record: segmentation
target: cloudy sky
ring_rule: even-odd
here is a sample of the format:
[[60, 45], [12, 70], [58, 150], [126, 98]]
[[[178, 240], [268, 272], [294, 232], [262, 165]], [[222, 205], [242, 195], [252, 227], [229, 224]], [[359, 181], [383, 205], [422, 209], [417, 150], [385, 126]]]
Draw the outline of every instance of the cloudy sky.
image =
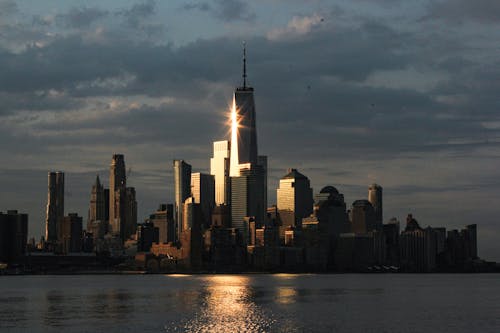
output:
[[395, 0], [215, 0], [211, 1], [97, 0], [0, 0], [0, 210], [17, 209], [30, 214], [30, 235], [39, 238], [44, 229], [47, 170], [63, 170], [66, 174], [66, 212], [77, 212], [86, 218], [91, 186], [97, 173], [107, 184], [112, 153], [123, 153], [129, 174], [128, 185], [136, 187], [141, 221], [162, 202], [173, 202], [172, 159], [185, 158], [198, 171], [208, 171], [213, 141], [227, 138], [227, 112], [234, 87], [241, 83], [241, 43], [246, 40], [248, 48], [248, 80], [255, 89], [259, 153], [270, 157], [269, 204], [273, 204], [279, 177], [293, 166], [309, 177], [316, 193], [325, 185], [335, 185], [345, 196], [348, 204], [367, 196], [367, 186], [374, 181], [384, 186], [384, 219], [396, 216], [403, 222], [410, 211], [423, 226], [442, 226], [453, 229], [477, 222], [479, 231], [479, 253], [482, 258], [500, 261], [500, 93], [500, 2], [494, 0], [399, 1]]

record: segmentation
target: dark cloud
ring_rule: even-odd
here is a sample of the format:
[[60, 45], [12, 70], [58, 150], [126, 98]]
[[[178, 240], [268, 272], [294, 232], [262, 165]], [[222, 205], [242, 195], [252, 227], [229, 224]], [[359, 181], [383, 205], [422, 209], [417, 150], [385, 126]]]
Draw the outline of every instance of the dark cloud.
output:
[[7, 17], [10, 15], [17, 13], [19, 9], [17, 3], [13, 0], [0, 0], [0, 17]]
[[108, 16], [109, 12], [105, 10], [102, 10], [96, 7], [81, 7], [79, 8], [73, 7], [66, 13], [57, 15], [56, 19], [61, 21], [64, 26], [71, 28], [87, 28], [93, 23]]
[[478, 0], [474, 1], [462, 0], [443, 0], [441, 1], [433, 1], [429, 6], [429, 11], [428, 18], [441, 19], [449, 22], [458, 23], [463, 23], [467, 21], [474, 21], [484, 23], [500, 23], [500, 2], [493, 0]]
[[[333, 153], [348, 145], [352, 153], [391, 154], [400, 150], [426, 151], [447, 148], [449, 140], [459, 138], [466, 132], [469, 137], [484, 136], [484, 130], [478, 120], [471, 116], [467, 104], [450, 106], [433, 96], [448, 96], [462, 89], [467, 94], [465, 87], [457, 87], [458, 82], [470, 82], [474, 77], [470, 71], [463, 71], [469, 80], [454, 80], [437, 86], [435, 92], [420, 92], [406, 88], [369, 86], [364, 83], [375, 72], [405, 70], [412, 64], [426, 65], [428, 54], [413, 53], [415, 36], [408, 33], [399, 33], [381, 23], [367, 22], [355, 27], [332, 30], [320, 29], [300, 38], [270, 39], [259, 37], [248, 40], [248, 53], [249, 83], [257, 82], [256, 94], [264, 111], [259, 116], [262, 126], [274, 126], [273, 135], [276, 149], [289, 143], [299, 146], [305, 144], [312, 145], [303, 154], [313, 157], [326, 147], [313, 144], [330, 132], [335, 133], [335, 144], [326, 148]], [[184, 113], [197, 112], [197, 101], [210, 101], [205, 107], [224, 108], [231, 91], [213, 90], [213, 86], [224, 81], [228, 87], [238, 83], [238, 71], [240, 67], [240, 41], [228, 38], [200, 40], [178, 48], [146, 42], [132, 43], [124, 37], [103, 36], [104, 40], [92, 43], [76, 35], [60, 38], [44, 47], [31, 47], [20, 53], [0, 53], [0, 88], [9, 102], [2, 110], [54, 110], [75, 109], [86, 97], [143, 95], [155, 98], [174, 96], [178, 102], [161, 108], [176, 112], [170, 116], [181, 121]], [[101, 119], [97, 121], [119, 121], [116, 125], [134, 124], [135, 140], [175, 139], [177, 132], [173, 128], [173, 137], [165, 138], [162, 129], [147, 120], [169, 114], [156, 111], [156, 107], [146, 105], [112, 120]], [[291, 135], [298, 125], [310, 134], [306, 138]], [[494, 103], [494, 88], [491, 88], [491, 103], [485, 97], [482, 104]], [[440, 113], [453, 114], [453, 119], [439, 118]], [[448, 62], [447, 66], [459, 66], [465, 62]], [[272, 140], [264, 132], [264, 140]], [[303, 110], [308, 110], [306, 121]], [[477, 79], [484, 76], [477, 73]]]
[[117, 15], [123, 16], [125, 18], [128, 25], [133, 28], [140, 28], [144, 24], [144, 20], [154, 15], [156, 10], [156, 0], [148, 0], [143, 2], [132, 5], [129, 9], [125, 9], [117, 12]]
[[202, 3], [190, 3], [184, 4], [181, 8], [185, 10], [192, 10], [209, 11], [213, 8], [212, 7], [209, 3], [205, 2], [200, 2]]
[[182, 6], [183, 10], [199, 10], [205, 12], [209, 12], [215, 17], [221, 20], [226, 21], [253, 21], [256, 19], [256, 15], [250, 8], [247, 2], [239, 0], [216, 0], [211, 3], [209, 2], [199, 2], [189, 3]]

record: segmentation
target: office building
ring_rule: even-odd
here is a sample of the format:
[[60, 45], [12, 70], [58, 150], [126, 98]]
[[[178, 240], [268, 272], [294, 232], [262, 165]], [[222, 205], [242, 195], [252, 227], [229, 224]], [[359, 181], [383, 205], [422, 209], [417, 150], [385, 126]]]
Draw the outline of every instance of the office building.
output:
[[389, 220], [389, 222], [383, 225], [383, 231], [385, 240], [386, 256], [385, 264], [395, 266], [399, 266], [399, 248], [400, 226], [400, 222], [395, 218], [393, 218]]
[[91, 198], [89, 212], [89, 221], [103, 220], [107, 220], [107, 217], [105, 215], [105, 201], [104, 188], [100, 181], [99, 176], [96, 176], [96, 180], [93, 186], [92, 185]]
[[155, 213], [150, 215], [150, 221], [158, 230], [158, 242], [161, 244], [172, 242], [174, 242], [176, 238], [175, 236], [175, 232], [173, 208], [173, 204], [161, 204]]
[[378, 229], [375, 218], [375, 214], [374, 209], [371, 203], [367, 200], [357, 200], [353, 202], [350, 212], [351, 229], [353, 233], [360, 234], [367, 233]]
[[406, 228], [401, 234], [400, 239], [400, 263], [403, 270], [410, 272], [433, 272], [437, 267], [436, 261], [437, 255], [437, 251], [436, 232], [430, 227], [423, 229], [413, 223], [413, 224], [410, 228]]
[[300, 227], [302, 219], [311, 215], [313, 207], [313, 197], [312, 190], [309, 179], [295, 169], [289, 169], [287, 174], [280, 179], [279, 187], [277, 190], [277, 206], [281, 220], [284, 226], [295, 226]]
[[178, 241], [183, 230], [183, 206], [184, 202], [187, 198], [191, 196], [191, 177], [192, 167], [187, 163], [183, 160], [173, 160], [174, 176], [174, 182], [175, 212], [175, 224], [177, 239]]
[[127, 187], [126, 190], [125, 222], [123, 228], [124, 228], [123, 239], [125, 240], [136, 233], [137, 223], [137, 205], [136, 192], [134, 187]]
[[230, 174], [231, 177], [239, 176], [239, 165], [249, 163], [253, 165], [258, 164], [257, 140], [256, 125], [256, 119], [254, 97], [253, 93], [254, 89], [247, 85], [246, 62], [246, 48], [243, 49], [243, 85], [235, 89], [233, 101], [231, 119], [232, 123], [231, 134]]
[[264, 171], [262, 167], [258, 165], [252, 165], [248, 164], [246, 168], [242, 168], [239, 172], [240, 176], [231, 178], [231, 219], [232, 227], [238, 229], [241, 233], [245, 245], [248, 240], [248, 226], [245, 222], [245, 217], [254, 217], [257, 225], [259, 228], [265, 221], [266, 210], [265, 199], [263, 192], [264, 184]]
[[159, 243], [159, 228], [154, 225], [150, 220], [145, 223], [139, 224], [137, 228], [137, 252], [149, 252], [153, 243]]
[[61, 252], [64, 254], [73, 253], [82, 251], [82, 217], [80, 217], [75, 213], [71, 213], [65, 216], [63, 220], [62, 229]]
[[5, 213], [0, 212], [0, 263], [9, 263], [17, 261], [23, 256], [25, 255], [28, 235], [28, 215], [26, 214], [19, 213], [15, 210], [10, 210]]
[[48, 195], [46, 213], [46, 226], [45, 239], [48, 243], [55, 244], [61, 240], [62, 222], [64, 218], [64, 173], [59, 171], [57, 172], [49, 172], [48, 177]]
[[218, 141], [213, 143], [213, 156], [210, 162], [210, 173], [214, 176], [215, 186], [215, 204], [220, 205], [229, 205], [230, 201], [230, 141], [225, 140], [223, 141]]
[[315, 197], [313, 212], [311, 216], [302, 219], [302, 232], [306, 256], [305, 259], [306, 264], [315, 269], [324, 269], [327, 267], [332, 268], [334, 264], [334, 253], [339, 235], [350, 231], [344, 196], [333, 186], [325, 186]]
[[369, 186], [368, 195], [368, 200], [371, 204], [373, 206], [375, 217], [375, 222], [377, 226], [377, 230], [378, 228], [379, 230], [382, 225], [383, 221], [383, 209], [382, 192], [383, 190], [381, 186], [377, 184], [373, 184]]
[[462, 230], [462, 235], [464, 243], [465, 260], [474, 260], [478, 258], [477, 245], [477, 225], [475, 224], [470, 224], [472, 225], [467, 225], [465, 229]]
[[231, 211], [229, 206], [227, 205], [219, 205], [214, 207], [214, 209], [212, 213], [212, 226], [218, 227], [229, 228], [231, 227]]
[[258, 228], [264, 223], [267, 205], [267, 156], [258, 156], [257, 144], [256, 121], [253, 88], [247, 85], [246, 62], [246, 47], [243, 51], [243, 85], [235, 89], [231, 117], [232, 124], [231, 133], [230, 172], [231, 180], [231, 222], [233, 228], [237, 228], [242, 235], [245, 246], [248, 239], [248, 227], [245, 223], [245, 217], [254, 217]]
[[[105, 227], [108, 222], [109, 216], [106, 214], [109, 214], [109, 190], [106, 191], [100, 181], [99, 176], [96, 176], [96, 180], [92, 188], [91, 193], [91, 197], [89, 209], [89, 214], [87, 224], [87, 230], [95, 229], [98, 224], [99, 235], [94, 235], [95, 238], [103, 238], [105, 231]], [[101, 232], [99, 228], [103, 229], [104, 233]]]
[[130, 237], [135, 234], [137, 222], [137, 205], [135, 188], [131, 187], [126, 187], [126, 176], [124, 156], [120, 154], [115, 154], [112, 158], [110, 169], [109, 209], [109, 232], [114, 236], [119, 238], [122, 243]]
[[211, 217], [213, 209], [215, 205], [215, 180], [213, 175], [201, 173], [192, 173], [191, 178], [191, 193], [196, 203], [200, 204], [201, 208], [203, 223], [204, 227], [207, 228], [211, 225]]
[[113, 235], [121, 236], [123, 232], [121, 227], [124, 222], [125, 217], [126, 191], [126, 176], [124, 156], [120, 154], [113, 154], [112, 161], [110, 167], [110, 176], [109, 180], [110, 184], [109, 189], [109, 230]]

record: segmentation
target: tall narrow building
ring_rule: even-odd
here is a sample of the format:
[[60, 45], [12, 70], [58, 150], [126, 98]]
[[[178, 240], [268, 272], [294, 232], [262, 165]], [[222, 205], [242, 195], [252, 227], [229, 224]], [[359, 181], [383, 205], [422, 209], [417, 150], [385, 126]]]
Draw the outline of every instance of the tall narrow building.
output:
[[379, 228], [380, 227], [381, 227], [383, 223], [383, 213], [382, 188], [379, 184], [373, 184], [369, 186], [368, 196], [368, 200], [372, 205], [374, 209], [375, 217], [375, 222]]
[[313, 210], [313, 194], [309, 179], [295, 169], [289, 169], [287, 174], [280, 179], [279, 187], [277, 190], [277, 206], [283, 225], [290, 226], [301, 226], [302, 219], [311, 215]]
[[218, 205], [228, 205], [230, 202], [230, 179], [229, 175], [230, 169], [230, 141], [226, 140], [222, 141], [213, 142], [213, 156], [210, 161], [210, 173], [214, 176], [215, 184], [215, 203]]
[[109, 209], [109, 232], [113, 235], [120, 238], [122, 242], [135, 233], [137, 222], [137, 205], [135, 188], [131, 187], [126, 187], [126, 175], [124, 157], [122, 154], [115, 154], [112, 158], [110, 169]]
[[232, 227], [239, 230], [245, 243], [249, 240], [248, 235], [248, 227], [247, 223], [248, 217], [253, 217], [258, 228], [263, 225], [267, 209], [263, 193], [264, 183], [264, 171], [262, 166], [247, 164], [247, 167], [242, 167], [239, 173], [240, 175], [231, 179], [231, 219]]
[[120, 227], [124, 216], [126, 184], [126, 172], [124, 158], [123, 154], [113, 154], [112, 161], [110, 167], [110, 176], [109, 180], [110, 184], [109, 203], [109, 231], [113, 234], [120, 235], [121, 231]]
[[247, 86], [246, 80], [247, 76], [246, 71], [246, 49], [244, 46], [243, 55], [243, 85], [237, 88], [234, 93], [231, 120], [232, 124], [231, 133], [231, 154], [230, 177], [239, 176], [239, 165], [248, 163], [256, 165], [258, 161], [256, 125], [256, 119], [254, 97], [254, 88]]
[[136, 233], [137, 225], [137, 207], [136, 192], [134, 187], [127, 187], [126, 190], [125, 222], [123, 225], [123, 230], [122, 239], [128, 238]]
[[92, 187], [90, 204], [89, 211], [88, 223], [96, 221], [105, 221], [109, 218], [105, 215], [106, 213], [106, 200], [104, 188], [100, 181], [99, 177], [97, 174], [95, 183]]
[[96, 180], [93, 186], [92, 185], [91, 195], [88, 218], [87, 223], [87, 232], [92, 233], [94, 239], [99, 239], [103, 238], [106, 232], [108, 227], [109, 213], [109, 190], [104, 188], [100, 181], [98, 174]]
[[231, 219], [232, 227], [238, 229], [242, 235], [245, 242], [249, 240], [248, 235], [248, 227], [247, 222], [251, 216], [255, 221], [257, 227], [263, 225], [267, 207], [267, 156], [258, 156], [254, 94], [254, 89], [247, 85], [246, 58], [246, 47], [243, 51], [243, 85], [235, 89], [231, 115], [232, 124], [231, 133], [230, 167], [231, 187]]
[[61, 240], [62, 234], [62, 225], [64, 217], [64, 173], [59, 171], [57, 172], [49, 172], [48, 177], [48, 194], [46, 214], [46, 229], [45, 238], [47, 242], [54, 244]]
[[208, 228], [211, 223], [211, 219], [212, 211], [215, 205], [214, 197], [215, 185], [215, 180], [213, 175], [206, 174], [202, 173], [192, 173], [191, 178], [191, 188], [192, 196], [196, 203], [200, 204], [203, 222], [203, 226]]
[[187, 198], [191, 196], [191, 175], [192, 169], [191, 165], [187, 163], [183, 160], [173, 160], [174, 176], [174, 180], [175, 214], [175, 226], [176, 230], [177, 240], [180, 240], [180, 237], [183, 230], [183, 206], [184, 202]]

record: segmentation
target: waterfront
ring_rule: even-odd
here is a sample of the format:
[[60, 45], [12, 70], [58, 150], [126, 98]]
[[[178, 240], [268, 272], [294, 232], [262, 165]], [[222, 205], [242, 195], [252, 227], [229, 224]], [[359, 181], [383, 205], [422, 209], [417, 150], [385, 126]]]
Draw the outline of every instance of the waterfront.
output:
[[252, 274], [248, 275], [137, 275], [9, 276], [0, 277], [0, 331], [5, 332], [181, 332], [352, 332], [498, 332], [500, 325], [500, 274], [494, 274], [345, 274], [333, 275]]

